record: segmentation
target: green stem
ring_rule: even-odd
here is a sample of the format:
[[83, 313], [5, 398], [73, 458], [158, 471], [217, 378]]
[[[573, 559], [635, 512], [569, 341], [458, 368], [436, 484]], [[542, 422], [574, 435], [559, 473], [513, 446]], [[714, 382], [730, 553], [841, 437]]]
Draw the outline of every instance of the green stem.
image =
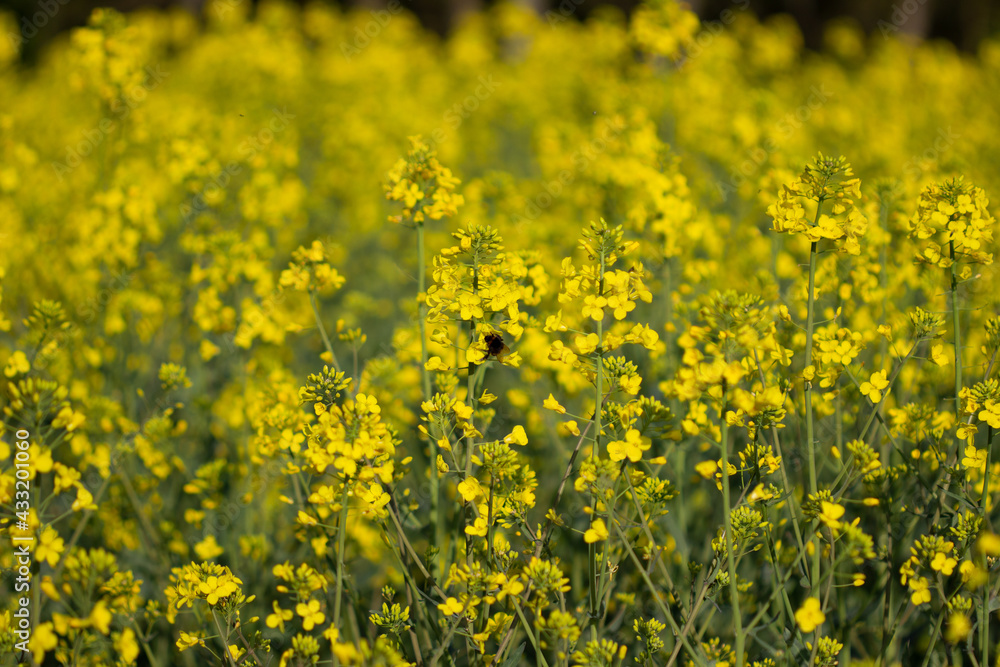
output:
[[[889, 205], [883, 196], [880, 202], [879, 218], [884, 237], [879, 252], [880, 274], [879, 278], [882, 295], [882, 300], [880, 318], [880, 324], [885, 326], [888, 322], [888, 268], [887, 255], [888, 245], [891, 238], [888, 222]], [[880, 343], [880, 364], [885, 365], [888, 349], [888, 339], [882, 335]]]
[[494, 536], [493, 516], [494, 510], [494, 502], [495, 480], [491, 472], [490, 477], [490, 489], [488, 502], [487, 529], [487, 558], [492, 567], [494, 564], [494, 556], [493, 552]]
[[794, 622], [794, 610], [786, 589], [783, 583], [779, 584], [777, 564], [779, 562], [777, 553], [774, 547], [773, 534], [769, 528], [766, 535], [766, 540], [772, 561], [776, 565], [772, 570], [772, 577], [775, 590], [780, 590], [783, 604], [777, 604], [782, 615], [783, 619], [784, 627], [791, 627]]
[[955, 414], [956, 420], [960, 419], [961, 413], [961, 404], [960, 393], [962, 386], [962, 359], [961, 350], [960, 319], [957, 295], [957, 264], [955, 258], [955, 252], [954, 241], [950, 241], [951, 271], [951, 283], [950, 287], [954, 334], [955, 378]]
[[[988, 430], [988, 435], [986, 451], [985, 470], [982, 493], [980, 500], [980, 514], [985, 520], [987, 512], [987, 502], [989, 490], [989, 475], [991, 458], [993, 435], [993, 430], [992, 426], [987, 426]], [[988, 520], [986, 523], [988, 528]]]
[[[594, 423], [595, 427], [594, 446], [592, 450], [592, 459], [596, 458], [599, 446], [599, 436], [601, 429], [602, 395], [603, 391], [602, 382], [602, 374], [603, 360], [598, 352], [597, 361], [597, 376], [596, 380], [597, 394], [597, 400], [595, 404], [595, 410]], [[590, 591], [589, 595], [591, 619], [595, 622], [598, 615], [597, 602], [597, 581], [596, 550], [595, 543], [588, 544]]]
[[[751, 620], [747, 626], [746, 633], [751, 634], [764, 617], [769, 609], [769, 605], [781, 595], [787, 595], [788, 586], [789, 582], [795, 574], [796, 569], [806, 553], [805, 551], [799, 551], [797, 555], [790, 564], [786, 573], [777, 588], [773, 590], [767, 600], [763, 600], [757, 613]], [[810, 531], [815, 531], [818, 526], [818, 520], [813, 520], [809, 527]], [[828, 577], [832, 576], [832, 568], [823, 577]], [[797, 627], [793, 631], [801, 634]]]
[[[807, 449], [809, 472], [810, 494], [815, 495], [818, 491], [816, 463], [811, 379], [805, 382], [805, 405]], [[814, 328], [815, 291], [815, 279], [818, 242], [811, 242], [808, 285], [807, 333], [805, 366], [809, 368], [812, 364], [812, 359]], [[813, 553], [810, 571], [810, 588], [815, 590], [817, 586], [820, 572], [820, 551], [817, 547]], [[817, 203], [816, 224], [818, 223], [822, 206], [822, 199]]]
[[[424, 226], [420, 222], [416, 228], [417, 233], [418, 275], [419, 330], [421, 346], [421, 365], [423, 396], [425, 402], [432, 399], [430, 371], [426, 369], [428, 357], [426, 330], [427, 307], [426, 300], [426, 272]], [[430, 521], [435, 544], [442, 548], [444, 544], [444, 524], [440, 516], [440, 489], [437, 462], [439, 454], [435, 435], [432, 431], [429, 438], [430, 510]], [[436, 573], [439, 580], [443, 578], [444, 572], [440, 569], [444, 562], [438, 559], [439, 567]]]
[[[535, 640], [532, 644], [536, 646], [541, 646], [541, 628], [536, 623], [535, 630]], [[544, 660], [543, 652], [537, 650], [536, 655], [536, 667], [541, 667]]]
[[[941, 624], [946, 615], [947, 614], [941, 613], [937, 615], [937, 620], [931, 636], [931, 639], [925, 654], [925, 657], [920, 667], [927, 667], [930, 665], [932, 656], [934, 656], [934, 649], [940, 635]], [[981, 667], [988, 667], [986, 664]]]
[[523, 627], [525, 632], [535, 651], [538, 661], [542, 667], [547, 667], [547, 663], [542, 653], [540, 645], [535, 636], [530, 625], [525, 617], [520, 605], [515, 598], [511, 598], [514, 605], [515, 611]]
[[314, 290], [310, 289], [308, 293], [312, 309], [316, 323], [325, 347], [332, 359], [332, 364], [335, 370], [339, 372], [341, 369], [339, 362], [321, 319], [317, 304]]
[[[980, 640], [982, 656], [981, 666], [989, 666], [989, 626], [990, 622], [989, 605], [989, 588], [988, 583], [983, 585], [983, 595], [980, 624]], [[982, 494], [980, 500], [980, 515], [985, 519], [987, 512], [987, 508], [991, 454], [993, 441], [993, 427], [988, 425], [988, 433], [986, 453], [986, 462]], [[987, 565], [984, 561], [984, 569], [989, 572]], [[984, 521], [988, 529], [990, 522]]]
[[597, 578], [596, 557], [596, 548], [594, 543], [588, 544], [588, 570], [589, 592], [589, 610], [592, 623], [597, 623], [598, 612], [597, 610], [598, 600], [598, 595], [596, 582]]
[[[344, 555], [347, 529], [346, 525], [348, 512], [348, 483], [345, 479], [341, 501], [342, 505], [340, 513], [338, 528], [338, 546], [336, 580], [336, 592], [334, 604], [334, 611], [333, 624], [335, 628], [339, 629], [339, 623], [341, 607], [343, 587]], [[337, 660], [334, 656], [334, 664], [337, 665]]]
[[702, 657], [695, 650], [687, 638], [685, 632], [681, 630], [669, 609], [663, 602], [663, 596], [660, 595], [635, 552], [617, 522], [613, 522], [613, 527], [648, 589], [652, 595], [655, 603], [668, 622], [678, 643], [684, 647], [692, 658], [699, 666], [704, 663]]
[[462, 614], [455, 615], [455, 616], [450, 625], [442, 642], [431, 656], [429, 664], [433, 667], [437, 665], [444, 652], [451, 645], [451, 639], [459, 624], [464, 617], [464, 608]]
[[[256, 665], [263, 665], [264, 663], [255, 652], [243, 633], [240, 626], [239, 621], [234, 625], [232, 629], [235, 633], [236, 637], [242, 644], [246, 652], [235, 662], [238, 667], [243, 664], [252, 664], [248, 661], [252, 658]], [[157, 663], [153, 661], [153, 657], [148, 649], [146, 653], [151, 662], [152, 667], [157, 667]], [[146, 642], [140, 634], [139, 638], [145, 648], [147, 646]], [[139, 630], [138, 624], [133, 620], [133, 625], [138, 633]], [[227, 629], [229, 624], [227, 623]]]
[[650, 550], [653, 555], [650, 559], [646, 569], [647, 573], [652, 573], [653, 570], [658, 567], [671, 591], [675, 588], [673, 580], [668, 571], [661, 556], [663, 550], [658, 547], [650, 529], [650, 522], [642, 508], [640, 501], [629, 476], [626, 470], [623, 470], [624, 474], [622, 475], [627, 483], [631, 498], [639, 519], [640, 524], [648, 541]]
[[131, 618], [131, 623], [143, 649], [143, 651], [150, 663], [151, 667], [159, 667], [159, 665], [148, 642], [148, 637], [141, 631], [139, 626], [135, 619]]
[[223, 644], [225, 655], [233, 665], [236, 665], [237, 663], [229, 648], [228, 641], [228, 634], [224, 635], [214, 608], [211, 608], [212, 617], [219, 634], [220, 639]]
[[[468, 404], [472, 409], [473, 413], [468, 423], [474, 428], [474, 417], [476, 406], [476, 378], [478, 374], [478, 366], [469, 360], [467, 374], [467, 396]], [[465, 466], [465, 479], [469, 479], [472, 475], [472, 461], [474, 446], [474, 437], [470, 435], [466, 438], [467, 444]], [[478, 257], [473, 257], [472, 290], [473, 295], [477, 295], [479, 286], [478, 265]], [[469, 319], [469, 337], [468, 346], [470, 347], [477, 342], [477, 333], [475, 320]], [[472, 545], [470, 536], [466, 533], [466, 562], [471, 565], [472, 559]]]
[[838, 452], [842, 453], [844, 449], [843, 442], [843, 397], [840, 384], [840, 379], [838, 376], [837, 385], [837, 395], [835, 401], [835, 443]]
[[[790, 516], [794, 534], [798, 548], [801, 552], [805, 548], [799, 525], [800, 519], [794, 496], [791, 490], [784, 459], [776, 425], [770, 428], [774, 450], [782, 463], [779, 467], [781, 482]], [[753, 351], [754, 360], [763, 389], [767, 389], [767, 384], [756, 347]]]
[[[591, 454], [592, 460], [596, 460], [599, 454], [599, 445], [602, 426], [603, 386], [603, 316], [597, 323], [598, 346], [595, 352], [596, 369], [596, 396], [593, 421], [595, 429], [594, 444]], [[590, 593], [589, 597], [591, 622], [596, 624], [598, 615], [597, 569], [595, 544], [591, 543], [588, 547]], [[603, 295], [605, 261], [603, 251], [600, 256], [600, 267], [598, 277], [598, 296]]]
[[890, 611], [893, 603], [893, 585], [895, 569], [893, 565], [894, 544], [891, 521], [892, 517], [888, 507], [884, 507], [885, 520], [887, 528], [887, 541], [886, 560], [887, 572], [885, 587], [883, 594], [882, 632], [879, 665], [886, 665], [886, 656], [889, 646]]
[[[399, 549], [393, 548], [392, 541], [387, 530], [383, 525], [382, 532], [383, 538], [385, 542], [400, 568], [401, 573], [407, 586], [407, 601], [410, 606], [415, 609], [419, 625], [425, 644], [429, 647], [434, 645], [431, 639], [429, 629], [429, 622], [424, 611], [426, 605], [420, 604], [414, 604], [414, 600], [421, 600], [421, 593], [407, 566], [403, 561], [402, 540]], [[411, 627], [410, 632], [415, 653], [419, 658], [418, 663], [423, 661], [419, 641]]]
[[729, 479], [729, 461], [728, 424], [725, 418], [725, 392], [724, 390], [720, 412], [722, 427], [721, 439], [722, 457], [722, 480], [724, 524], [727, 554], [727, 567], [729, 575], [729, 588], [733, 609], [734, 629], [736, 637], [736, 667], [741, 667], [744, 663], [744, 637], [742, 627], [742, 619], [736, 575], [736, 571], [734, 551], [735, 545], [732, 534]]
[[[596, 459], [599, 454], [599, 442], [602, 426], [603, 382], [603, 316], [597, 323], [597, 329], [598, 345], [596, 351], [596, 398], [594, 414], [595, 433], [594, 438], [594, 447], [592, 451], [592, 459]], [[605, 267], [603, 253], [601, 259], [598, 286], [598, 296], [603, 295], [603, 281]]]

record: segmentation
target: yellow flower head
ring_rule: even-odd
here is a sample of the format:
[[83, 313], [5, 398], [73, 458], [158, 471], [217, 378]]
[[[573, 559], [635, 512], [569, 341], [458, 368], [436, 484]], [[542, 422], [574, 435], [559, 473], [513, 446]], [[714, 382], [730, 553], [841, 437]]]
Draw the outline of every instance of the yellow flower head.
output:
[[403, 203], [403, 211], [398, 215], [390, 216], [389, 220], [396, 223], [421, 224], [427, 219], [437, 220], [447, 216], [453, 216], [464, 202], [462, 195], [453, 193], [460, 182], [450, 171], [439, 163], [433, 150], [418, 136], [409, 137], [410, 149], [405, 158], [400, 159], [389, 172], [384, 187], [386, 199]]
[[825, 501], [821, 501], [821, 511], [818, 517], [822, 522], [833, 530], [837, 530], [841, 525], [839, 520], [845, 512], [845, 508], [838, 504]]
[[639, 431], [635, 429], [629, 429], [624, 441], [613, 441], [608, 444], [608, 452], [612, 461], [620, 461], [627, 458], [634, 463], [640, 460], [643, 452], [650, 448], [650, 444], [647, 439], [642, 438]]
[[609, 538], [609, 532], [605, 523], [602, 518], [595, 518], [592, 522], [590, 528], [585, 532], [584, 539], [588, 544], [604, 541]]
[[566, 410], [554, 397], [550, 392], [549, 397], [544, 400], [543, 405], [544, 409], [552, 410], [559, 414], [565, 414]]
[[795, 613], [795, 619], [801, 631], [805, 633], [811, 633], [820, 625], [825, 622], [826, 618], [821, 608], [820, 600], [815, 597], [809, 597]]
[[873, 403], [879, 403], [883, 397], [882, 391], [888, 386], [887, 372], [884, 370], [872, 373], [869, 380], [861, 384], [860, 389], [863, 395], [867, 396]]

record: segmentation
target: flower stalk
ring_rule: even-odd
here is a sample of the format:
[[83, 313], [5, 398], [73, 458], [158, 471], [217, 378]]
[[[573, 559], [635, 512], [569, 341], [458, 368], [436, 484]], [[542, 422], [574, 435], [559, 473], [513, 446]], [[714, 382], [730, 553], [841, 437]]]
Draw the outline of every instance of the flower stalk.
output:
[[724, 520], [725, 543], [727, 554], [727, 568], [729, 579], [729, 590], [731, 599], [735, 638], [736, 667], [744, 666], [744, 649], [745, 639], [742, 627], [742, 617], [737, 580], [736, 565], [734, 550], [736, 546], [733, 536], [733, 529], [731, 519], [731, 503], [729, 465], [729, 426], [725, 416], [726, 393], [724, 384], [720, 408], [721, 430], [723, 511]]
[[[432, 399], [430, 371], [427, 369], [428, 353], [426, 329], [427, 312], [426, 291], [425, 228], [422, 222], [416, 225], [417, 237], [418, 269], [419, 332], [421, 348], [422, 400], [427, 401]], [[436, 434], [431, 430], [429, 440], [430, 525], [435, 544], [440, 546], [444, 544], [444, 523], [440, 511], [440, 483], [437, 467], [439, 453]], [[435, 574], [439, 580], [443, 577], [443, 562], [439, 560], [439, 566]]]
[[[805, 410], [806, 432], [810, 493], [817, 494], [818, 486], [816, 464], [814, 422], [812, 392], [812, 380], [805, 380]], [[815, 291], [815, 281], [817, 250], [817, 242], [812, 242], [810, 250], [810, 257], [808, 283], [807, 327], [806, 342], [806, 353], [805, 364], [807, 369], [812, 366], [812, 359], [814, 327]], [[814, 549], [812, 557], [812, 565], [810, 569], [810, 585], [813, 590], [817, 589], [820, 571], [820, 549]], [[817, 205], [816, 219], [819, 219], [822, 200]]]

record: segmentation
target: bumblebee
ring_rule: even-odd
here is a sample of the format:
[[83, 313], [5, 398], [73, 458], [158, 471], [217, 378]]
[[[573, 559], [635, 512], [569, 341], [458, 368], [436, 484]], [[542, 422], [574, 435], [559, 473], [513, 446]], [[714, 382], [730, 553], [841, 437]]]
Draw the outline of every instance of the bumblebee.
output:
[[487, 348], [487, 357], [494, 357], [502, 364], [506, 356], [510, 354], [510, 348], [504, 343], [502, 335], [492, 332], [485, 335], [483, 340]]

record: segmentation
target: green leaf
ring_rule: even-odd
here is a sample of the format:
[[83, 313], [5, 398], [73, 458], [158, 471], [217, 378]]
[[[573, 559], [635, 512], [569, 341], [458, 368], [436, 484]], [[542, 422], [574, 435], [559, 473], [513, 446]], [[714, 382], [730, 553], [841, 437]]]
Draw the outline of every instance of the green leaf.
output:
[[520, 646], [511, 653], [500, 667], [516, 667], [525, 648], [525, 642], [522, 642]]

